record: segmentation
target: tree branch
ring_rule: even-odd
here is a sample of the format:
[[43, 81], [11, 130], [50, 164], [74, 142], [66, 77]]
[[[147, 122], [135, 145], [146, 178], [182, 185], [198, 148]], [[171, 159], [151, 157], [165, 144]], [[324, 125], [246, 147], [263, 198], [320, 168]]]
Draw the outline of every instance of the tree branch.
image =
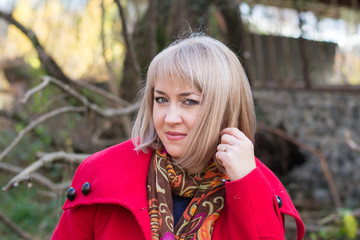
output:
[[134, 49], [128, 33], [126, 17], [125, 16], [124, 10], [119, 0], [114, 0], [117, 5], [119, 10], [119, 14], [122, 22], [123, 34], [123, 35], [127, 49], [127, 52], [129, 55], [130, 60], [133, 67], [136, 72], [137, 76], [138, 79], [141, 73], [139, 64], [136, 59]]
[[67, 106], [52, 111], [47, 113], [32, 121], [22, 130], [21, 130], [16, 138], [0, 153], [0, 161], [16, 146], [23, 137], [23, 136], [34, 128], [41, 123], [51, 118], [63, 113], [68, 112], [82, 112], [86, 110], [84, 107], [77, 107]]
[[125, 100], [120, 98], [115, 95], [111, 94], [111, 93], [104, 90], [100, 88], [88, 83], [84, 81], [74, 81], [73, 83], [77, 85], [90, 90], [104, 97], [105, 98], [110, 100], [122, 106], [127, 106], [131, 104]]
[[126, 107], [121, 109], [109, 108], [102, 109], [97, 105], [93, 103], [89, 102], [89, 100], [84, 96], [79, 93], [68, 85], [63, 83], [55, 78], [54, 78], [50, 76], [46, 76], [42, 78], [45, 80], [49, 79], [48, 80], [54, 83], [59, 86], [64, 90], [71, 94], [71, 95], [79, 100], [87, 107], [91, 110], [100, 115], [107, 118], [117, 117], [131, 113], [138, 110], [140, 106], [140, 102], [137, 102]]
[[24, 96], [19, 100], [19, 102], [24, 104], [27, 103], [28, 99], [34, 94], [39, 91], [45, 88], [50, 82], [50, 80], [48, 79], [43, 79], [43, 82], [39, 85], [33, 88], [26, 92]]
[[[55, 78], [46, 75], [43, 79], [43, 83], [36, 87], [29, 90], [22, 101], [26, 102], [29, 98], [31, 96], [42, 89], [50, 83], [48, 82], [52, 82], [59, 86], [64, 90], [69, 93], [74, 97], [81, 101], [85, 106], [98, 114], [104, 117], [116, 117], [120, 116], [136, 111], [140, 107], [140, 103], [138, 102], [121, 109], [117, 109], [111, 108], [102, 109], [97, 105], [92, 103], [84, 96], [80, 94], [75, 90], [68, 85]], [[18, 135], [0, 154], [0, 161], [17, 145], [24, 135], [41, 123], [48, 119], [63, 113], [72, 111], [73, 112], [82, 112], [86, 110], [85, 107], [77, 107], [67, 106], [54, 110], [43, 115], [28, 124], [25, 129], [21, 130]]]
[[58, 152], [50, 153], [39, 153], [40, 159], [33, 163], [29, 166], [23, 170], [10, 180], [3, 188], [4, 191], [6, 191], [13, 187], [17, 186], [21, 183], [25, 181], [29, 181], [30, 180], [30, 176], [37, 170], [42, 167], [46, 164], [61, 160], [65, 162], [74, 163], [80, 164], [82, 161], [90, 155], [86, 154], [82, 154], [66, 153], [62, 151]]
[[[53, 182], [49, 179], [40, 174], [36, 173], [34, 173], [31, 175], [31, 179], [28, 179], [43, 186], [52, 191], [61, 191], [71, 184], [68, 183], [65, 183], [57, 184]], [[13, 165], [8, 163], [0, 162], [0, 170], [2, 170], [8, 172], [17, 174], [23, 171], [24, 169]], [[8, 190], [3, 188], [2, 190], [4, 191]]]
[[8, 14], [0, 10], [0, 17], [7, 21], [7, 22], [16, 26], [19, 30], [23, 32], [33, 45], [37, 52], [40, 60], [42, 64], [45, 68], [48, 74], [68, 84], [75, 84], [82, 87], [86, 88], [103, 96], [108, 99], [113, 101], [123, 106], [130, 105], [127, 101], [121, 99], [116, 96], [109, 93], [95, 86], [82, 82], [78, 81], [74, 81], [63, 72], [59, 66], [52, 57], [47, 54], [43, 47], [40, 43], [36, 35], [32, 30], [25, 27], [20, 23], [16, 20], [15, 20], [11, 14]]
[[14, 222], [9, 218], [1, 211], [0, 212], [0, 221], [1, 221], [12, 230], [20, 237], [23, 239], [28, 240], [35, 240], [29, 234], [25, 232]]
[[25, 34], [25, 35], [31, 42], [38, 54], [39, 59], [40, 61], [43, 65], [46, 71], [51, 75], [64, 82], [69, 83], [72, 81], [62, 70], [52, 57], [46, 53], [45, 49], [43, 47], [40, 43], [36, 35], [32, 30], [27, 28], [24, 26], [19, 22], [13, 18], [12, 14], [8, 14], [2, 11], [0, 11], [0, 18], [2, 18], [8, 22], [10, 24], [12, 24]]
[[329, 169], [326, 158], [322, 151], [316, 149], [309, 145], [305, 143], [300, 142], [299, 140], [280, 129], [278, 128], [272, 127], [260, 122], [258, 122], [257, 127], [262, 130], [267, 131], [282, 138], [287, 140], [292, 143], [304, 150], [313, 154], [318, 157], [320, 161], [320, 165], [323, 172], [331, 193], [334, 203], [337, 208], [341, 208], [343, 206], [342, 205], [339, 194], [332, 175]]

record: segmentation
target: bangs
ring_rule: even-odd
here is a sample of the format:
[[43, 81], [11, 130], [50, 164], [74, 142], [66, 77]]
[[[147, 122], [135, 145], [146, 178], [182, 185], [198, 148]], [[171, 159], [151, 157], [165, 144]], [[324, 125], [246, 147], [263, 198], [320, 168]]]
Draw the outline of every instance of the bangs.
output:
[[200, 83], [202, 78], [201, 73], [202, 69], [201, 66], [196, 63], [199, 58], [193, 50], [187, 49], [191, 51], [185, 51], [181, 48], [175, 45], [170, 47], [170, 48], [156, 56], [149, 66], [147, 78], [148, 84], [152, 89], [154, 86], [156, 81], [159, 80], [162, 82], [169, 81], [176, 81], [182, 87], [189, 85], [196, 88], [202, 93], [202, 84]]

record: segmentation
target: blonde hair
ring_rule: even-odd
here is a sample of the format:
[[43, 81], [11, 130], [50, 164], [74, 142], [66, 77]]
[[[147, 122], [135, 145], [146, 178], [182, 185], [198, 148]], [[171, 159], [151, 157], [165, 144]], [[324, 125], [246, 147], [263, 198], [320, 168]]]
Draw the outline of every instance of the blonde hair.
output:
[[174, 79], [182, 84], [189, 84], [199, 90], [202, 94], [201, 109], [197, 121], [187, 137], [185, 155], [176, 161], [179, 166], [186, 168], [191, 172], [201, 170], [206, 164], [214, 156], [219, 139], [220, 131], [227, 127], [238, 127], [253, 142], [256, 122], [252, 95], [249, 83], [243, 68], [236, 55], [227, 47], [219, 41], [207, 36], [196, 34], [186, 39], [177, 41], [159, 53], [149, 65], [146, 84], [143, 90], [143, 100], [133, 128], [132, 137], [137, 150], [147, 151], [149, 147], [155, 149], [163, 147], [154, 127], [152, 116], [154, 97], [154, 85], [156, 80], [166, 81]]

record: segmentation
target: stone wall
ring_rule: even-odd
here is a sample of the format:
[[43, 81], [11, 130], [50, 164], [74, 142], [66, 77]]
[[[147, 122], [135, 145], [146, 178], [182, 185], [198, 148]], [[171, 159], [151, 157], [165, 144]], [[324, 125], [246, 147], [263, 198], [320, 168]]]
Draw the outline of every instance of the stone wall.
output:
[[[345, 139], [345, 131], [350, 130], [353, 139], [360, 144], [360, 92], [308, 91], [270, 90], [257, 89], [254, 92], [255, 103], [258, 110], [258, 116], [259, 120], [264, 121], [268, 124], [274, 126], [281, 126], [290, 134], [295, 136], [301, 141], [323, 151], [328, 161], [330, 169], [334, 176], [336, 184], [344, 204], [349, 207], [360, 206], [360, 152], [356, 152], [347, 145]], [[317, 157], [302, 150], [306, 157], [306, 162], [294, 168], [289, 175], [291, 184], [287, 186], [293, 194], [297, 203], [306, 205], [305, 202], [315, 207], [321, 205], [327, 204], [332, 204], [331, 196]]]

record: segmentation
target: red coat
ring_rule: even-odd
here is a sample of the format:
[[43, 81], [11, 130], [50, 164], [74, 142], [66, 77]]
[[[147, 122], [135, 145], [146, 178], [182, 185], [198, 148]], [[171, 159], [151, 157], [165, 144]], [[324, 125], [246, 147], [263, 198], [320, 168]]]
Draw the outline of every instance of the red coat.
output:
[[[148, 210], [146, 185], [148, 169], [151, 157], [151, 153], [136, 152], [131, 141], [127, 141], [123, 143], [109, 148], [92, 155], [80, 165], [73, 179], [72, 185], [76, 192], [75, 200], [71, 201], [67, 199], [63, 207], [64, 211], [52, 237], [53, 240], [74, 239], [79, 240], [88, 239], [105, 240], [119, 239], [123, 240], [132, 239], [151, 240], [150, 220]], [[304, 226], [284, 187], [278, 179], [267, 167], [257, 160], [257, 168], [242, 179], [226, 183], [226, 191], [225, 206], [220, 217], [216, 222], [213, 231], [212, 239], [216, 240], [233, 239], [253, 240], [257, 239], [284, 239], [284, 214], [294, 217], [297, 225], [297, 240], [303, 239], [304, 233]], [[90, 192], [86, 197], [81, 191], [82, 185], [86, 182], [90, 182]], [[282, 199], [282, 207], [279, 209], [276, 199], [276, 195]]]

